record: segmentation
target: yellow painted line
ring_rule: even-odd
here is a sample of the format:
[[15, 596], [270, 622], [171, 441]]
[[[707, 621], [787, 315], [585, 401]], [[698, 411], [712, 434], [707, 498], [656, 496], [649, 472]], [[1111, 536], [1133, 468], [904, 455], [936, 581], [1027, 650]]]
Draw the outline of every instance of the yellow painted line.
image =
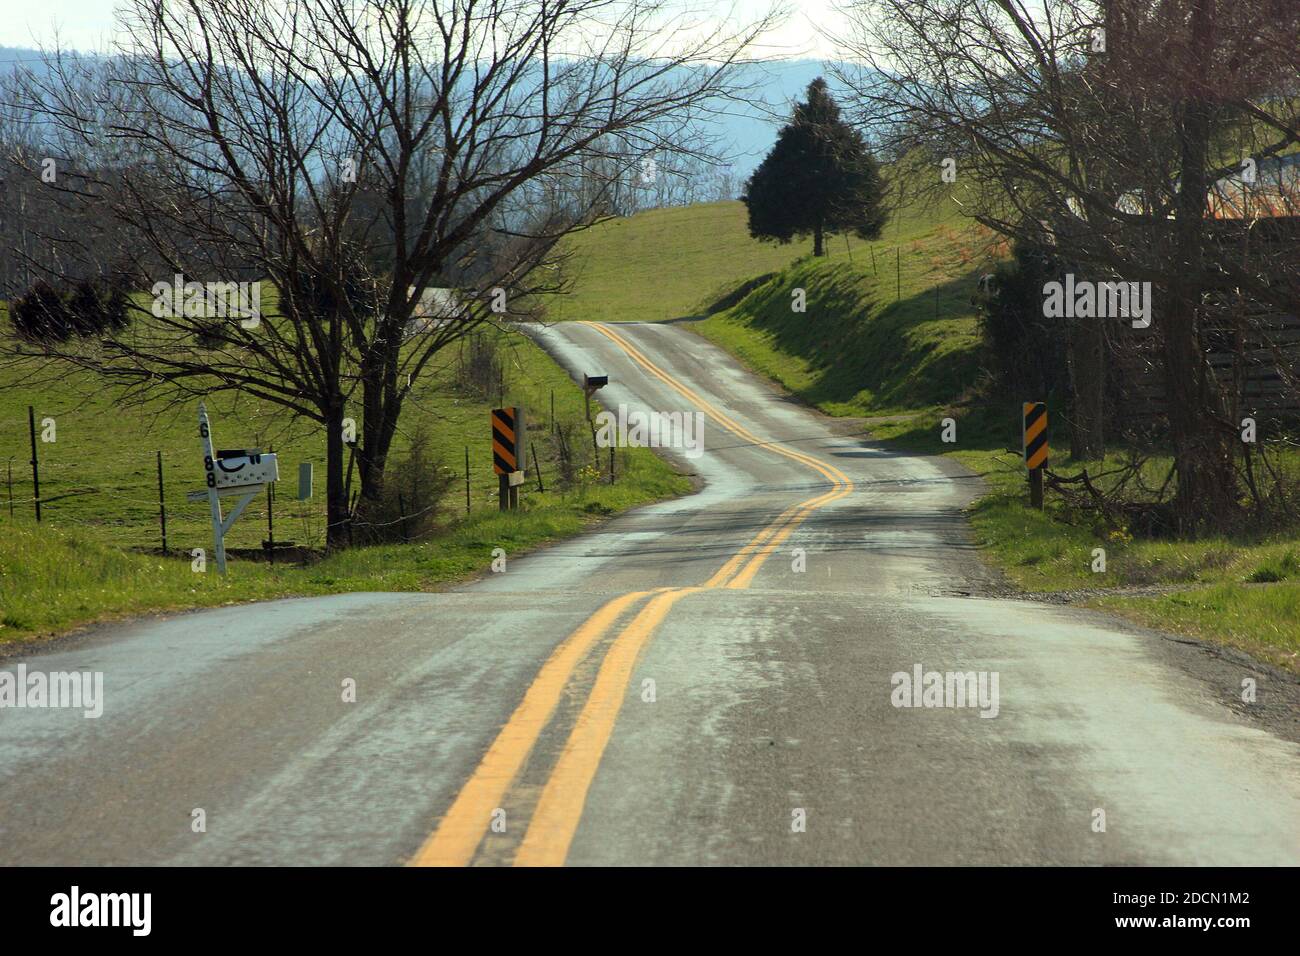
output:
[[827, 493], [818, 504], [804, 508], [782, 526], [778, 518], [764, 533], [777, 532], [765, 548], [729, 583], [668, 591], [653, 598], [617, 637], [607, 653], [589, 697], [544, 788], [514, 861], [515, 866], [563, 866], [581, 818], [589, 790], [614, 730], [637, 659], [674, 603], [688, 594], [719, 587], [747, 588], [763, 562], [815, 508], [849, 493], [847, 489]]
[[796, 507], [797, 512], [782, 524], [779, 519], [768, 529], [775, 534], [758, 546], [745, 549], [749, 552], [756, 552], [742, 571], [727, 581], [706, 585], [736, 589], [747, 588], [762, 565], [814, 510], [850, 494], [853, 488], [850, 482], [849, 487], [840, 487]]
[[724, 585], [729, 589], [743, 589], [748, 587], [762, 565], [812, 512], [818, 507], [844, 496], [849, 492], [842, 490], [832, 494], [824, 501], [804, 509], [785, 525], [751, 560], [742, 571]]
[[[467, 866], [486, 833], [492, 811], [498, 807], [552, 714], [573, 671], [593, 646], [632, 603], [653, 592], [641, 591], [622, 596], [606, 604], [552, 653], [525, 694], [524, 700], [515, 710], [436, 829], [408, 864], [414, 866]], [[783, 513], [726, 563], [704, 587], [719, 587], [742, 560], [780, 529], [783, 521], [799, 510], [797, 505]], [[659, 589], [663, 593], [674, 593], [674, 589]]]
[[[438, 826], [408, 865], [417, 866], [468, 866], [487, 831], [492, 811], [499, 806], [557, 705], [565, 685], [581, 660], [630, 604], [652, 592], [641, 591], [625, 595], [606, 604], [555, 650], [526, 692], [523, 702], [517, 707]], [[704, 587], [720, 587], [736, 566], [782, 526], [782, 522], [799, 509], [796, 505], [781, 515], [743, 547]], [[677, 593], [675, 589], [658, 589], [664, 594]]]
[[[589, 324], [617, 344], [637, 363], [690, 401], [700, 406], [722, 426], [742, 439], [810, 467], [829, 479], [836, 486], [834, 490], [788, 509], [771, 524], [762, 534], [734, 556], [704, 585], [707, 587], [747, 588], [761, 566], [776, 549], [814, 509], [849, 495], [854, 489], [852, 481], [840, 470], [807, 455], [766, 442], [732, 419], [701, 396], [666, 373], [620, 335], [605, 327], [594, 323]], [[750, 561], [744, 570], [728, 583], [727, 579], [741, 562], [748, 557]], [[772, 539], [764, 548], [763, 542]]]
[[[614, 730], [637, 659], [672, 606], [685, 595], [717, 587], [746, 588], [762, 564], [813, 510], [852, 492], [853, 484], [841, 471], [807, 456], [766, 443], [664, 372], [622, 338], [599, 326], [594, 326], [622, 347], [633, 359], [691, 401], [700, 406], [736, 435], [814, 468], [835, 483], [833, 490], [785, 511], [700, 588], [686, 588], [670, 591], [653, 598], [616, 638], [605, 657], [589, 697], [544, 788], [514, 862], [516, 866], [563, 866], [581, 818], [589, 789]], [[731, 571], [752, 553], [747, 566], [728, 582]]]
[[695, 391], [682, 384], [661, 369], [621, 336], [602, 325], [584, 322], [616, 343], [636, 362], [675, 391], [702, 408], [722, 426], [741, 438], [775, 453], [800, 462], [812, 468], [834, 483], [842, 483], [852, 488], [852, 483], [843, 472], [808, 455], [767, 442], [733, 419]]
[[[690, 401], [700, 406], [723, 427], [745, 440], [788, 457], [800, 457], [806, 459], [805, 463], [818, 466], [819, 470], [830, 467], [798, 452], [775, 445], [762, 439], [694, 390], [680, 382], [664, 371], [620, 334], [605, 326], [595, 323], [582, 323], [590, 326], [613, 341], [638, 364]], [[824, 476], [835, 480], [831, 475], [823, 471]]]
[[[600, 668], [590, 696], [545, 787], [515, 861], [517, 865], [562, 865], [578, 823], [590, 784], [611, 736], [637, 657], [675, 602], [687, 594], [728, 585], [733, 576], [745, 588], [769, 555], [816, 508], [851, 493], [853, 483], [837, 469], [814, 458], [764, 441], [692, 390], [673, 379], [620, 336], [594, 325], [645, 369], [704, 410], [722, 426], [744, 440], [812, 468], [834, 484], [833, 490], [787, 509], [728, 560], [702, 587], [656, 589], [657, 593], [615, 639]], [[652, 592], [643, 591], [621, 596], [602, 607], [553, 652], [436, 829], [413, 858], [410, 865], [468, 866], [489, 827], [490, 815], [501, 803], [553, 713], [574, 670], [595, 644], [630, 606]], [[749, 564], [735, 574], [747, 557]]]
[[782, 513], [748, 543], [740, 549], [712, 576], [704, 583], [703, 588], [721, 587], [736, 570], [742, 562], [752, 554], [791, 517], [799, 512], [800, 505], [794, 505]]
[[542, 729], [550, 719], [573, 671], [590, 649], [627, 608], [652, 592], [639, 591], [623, 595], [608, 602], [567, 638], [549, 657], [526, 692], [524, 697], [448, 810], [439, 825], [409, 863], [416, 866], [463, 866], [469, 863], [488, 828], [492, 811], [500, 806], [509, 787], [524, 763]]
[[544, 788], [514, 861], [515, 866], [558, 866], [564, 863], [584, 807], [588, 791], [610, 738], [627, 692], [627, 686], [638, 656], [673, 604], [688, 594], [698, 592], [702, 588], [683, 588], [662, 593], [651, 599], [613, 643], [605, 657], [586, 703]]

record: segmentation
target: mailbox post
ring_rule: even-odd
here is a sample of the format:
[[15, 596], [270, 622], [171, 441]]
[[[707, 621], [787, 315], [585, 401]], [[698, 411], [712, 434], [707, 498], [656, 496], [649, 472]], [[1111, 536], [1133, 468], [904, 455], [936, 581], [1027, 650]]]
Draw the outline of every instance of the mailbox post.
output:
[[[210, 424], [204, 403], [199, 404], [199, 432], [204, 455], [203, 461], [207, 488], [203, 491], [187, 493], [187, 500], [208, 500], [214, 532], [214, 548], [218, 572], [224, 574], [226, 570], [224, 537], [252, 499], [272, 482], [278, 480], [278, 464], [275, 454], [263, 454], [255, 450], [222, 450], [214, 453]], [[223, 519], [220, 498], [236, 495], [239, 500]]]
[[593, 445], [593, 462], [595, 469], [599, 472], [600, 456], [595, 425], [592, 419], [590, 399], [595, 392], [608, 384], [608, 375], [596, 376], [584, 373], [584, 384], [585, 410]]
[[586, 416], [589, 422], [591, 420], [590, 399], [595, 392], [608, 384], [608, 375], [595, 376], [584, 373], [584, 394], [586, 401]]

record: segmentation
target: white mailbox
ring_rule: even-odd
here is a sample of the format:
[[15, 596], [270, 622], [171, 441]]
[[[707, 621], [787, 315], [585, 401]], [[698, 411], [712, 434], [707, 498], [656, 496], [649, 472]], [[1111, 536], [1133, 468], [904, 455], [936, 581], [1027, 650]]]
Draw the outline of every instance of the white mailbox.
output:
[[[254, 450], [245, 449], [214, 451], [210, 425], [205, 405], [202, 401], [199, 405], [199, 434], [202, 446], [206, 488], [201, 491], [188, 493], [188, 500], [208, 500], [212, 519], [217, 568], [220, 573], [226, 573], [226, 564], [224, 537], [245, 508], [260, 491], [278, 479], [278, 463], [274, 453], [262, 454]], [[237, 497], [238, 500], [227, 516], [222, 514], [221, 497]]]
[[275, 453], [219, 458], [215, 460], [212, 472], [215, 476], [216, 483], [214, 487], [223, 488], [263, 484], [278, 480], [278, 465]]

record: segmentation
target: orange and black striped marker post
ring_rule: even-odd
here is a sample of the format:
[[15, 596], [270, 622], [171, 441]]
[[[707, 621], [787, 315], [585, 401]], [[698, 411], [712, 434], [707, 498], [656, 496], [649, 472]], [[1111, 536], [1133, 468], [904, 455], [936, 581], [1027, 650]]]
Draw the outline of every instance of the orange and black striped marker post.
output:
[[523, 474], [519, 464], [523, 459], [525, 425], [522, 407], [495, 408], [491, 411], [493, 466], [499, 480], [499, 510], [514, 509], [518, 507], [518, 487], [522, 482]]
[[1031, 506], [1041, 510], [1043, 506], [1043, 470], [1048, 463], [1049, 451], [1047, 431], [1047, 407], [1045, 402], [1028, 402], [1023, 404], [1023, 445], [1024, 457], [1029, 476], [1030, 498]]

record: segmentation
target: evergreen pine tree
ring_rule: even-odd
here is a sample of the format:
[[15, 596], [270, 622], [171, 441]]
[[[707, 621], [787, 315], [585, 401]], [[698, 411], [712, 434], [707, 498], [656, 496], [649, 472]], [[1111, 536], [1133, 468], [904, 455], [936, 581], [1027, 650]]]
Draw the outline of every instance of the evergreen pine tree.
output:
[[850, 231], [865, 239], [877, 239], [887, 216], [882, 207], [883, 189], [876, 163], [860, 134], [842, 120], [839, 108], [830, 95], [825, 80], [819, 77], [808, 86], [806, 101], [796, 105], [791, 122], [780, 130], [776, 143], [748, 181], [743, 201], [747, 204], [750, 236], [787, 243], [795, 236], [814, 236], [814, 256], [823, 256], [825, 234]]

